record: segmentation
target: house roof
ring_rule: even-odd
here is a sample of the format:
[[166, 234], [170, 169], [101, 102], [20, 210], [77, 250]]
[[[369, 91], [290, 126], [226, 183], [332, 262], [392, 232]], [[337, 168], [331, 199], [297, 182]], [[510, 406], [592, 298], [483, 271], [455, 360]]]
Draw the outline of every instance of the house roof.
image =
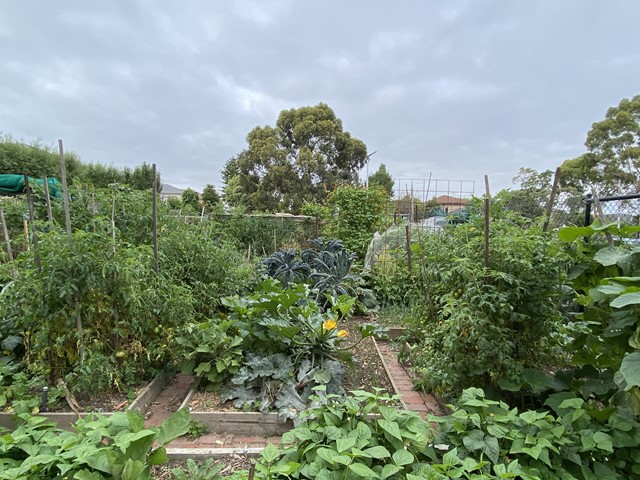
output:
[[162, 194], [166, 194], [181, 195], [184, 191], [184, 189], [181, 189], [176, 187], [169, 184], [163, 183], [162, 185], [161, 192]]
[[443, 195], [436, 197], [436, 200], [439, 204], [444, 205], [464, 205], [468, 204], [469, 200], [467, 199], [457, 197], [453, 197], [448, 195]]

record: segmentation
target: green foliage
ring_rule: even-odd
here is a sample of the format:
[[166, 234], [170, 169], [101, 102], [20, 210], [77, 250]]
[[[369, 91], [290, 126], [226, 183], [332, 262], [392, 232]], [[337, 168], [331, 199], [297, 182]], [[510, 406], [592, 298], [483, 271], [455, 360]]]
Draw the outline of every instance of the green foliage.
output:
[[255, 266], [231, 245], [222, 241], [214, 226], [207, 224], [187, 224], [176, 222], [164, 226], [160, 232], [158, 241], [160, 254], [159, 263], [161, 273], [173, 283], [188, 288], [191, 292], [195, 301], [196, 312], [206, 318], [212, 317], [220, 305], [220, 298], [241, 292], [256, 279]]
[[235, 209], [232, 215], [225, 215], [216, 217], [220, 223], [219, 232], [226, 240], [234, 245], [239, 249], [256, 256], [261, 255], [266, 255], [281, 248], [290, 248], [305, 244], [307, 239], [317, 235], [318, 224], [312, 220], [300, 222], [287, 217], [254, 215], [246, 215], [242, 209]]
[[428, 235], [417, 248], [414, 257], [416, 273], [422, 281], [425, 294], [423, 320], [412, 329], [416, 338], [415, 363], [419, 376], [419, 384], [428, 391], [455, 395], [468, 386], [498, 386], [498, 380], [505, 377], [515, 381], [527, 369], [561, 362], [557, 336], [563, 317], [559, 307], [562, 298], [561, 289], [569, 259], [553, 239], [536, 228], [524, 230], [507, 220], [494, 220], [491, 225], [489, 248], [490, 267], [484, 267], [483, 248], [484, 241], [480, 224], [466, 224], [448, 227], [441, 235]]
[[[0, 136], [0, 174], [26, 174], [33, 177], [40, 178], [45, 176], [52, 177], [60, 177], [60, 158], [58, 153], [51, 148], [39, 143], [25, 144], [8, 136]], [[80, 162], [75, 154], [67, 151], [65, 158], [67, 177], [70, 181], [79, 174], [82, 167]]]
[[116, 244], [103, 234], [76, 230], [70, 240], [61, 231], [53, 230], [40, 236], [39, 251], [41, 267], [36, 266], [33, 251], [20, 256], [15, 282], [0, 295], [0, 316], [3, 320], [4, 335], [17, 335], [24, 338], [24, 362], [31, 372], [44, 372], [51, 382], [70, 374], [69, 384], [76, 390], [81, 386], [88, 393], [107, 388], [114, 388], [126, 391], [128, 385], [136, 384], [164, 366], [169, 357], [167, 347], [172, 327], [193, 317], [192, 298], [187, 289], [172, 284], [153, 272], [151, 250], [147, 247], [129, 247]]
[[594, 402], [588, 403], [567, 392], [551, 395], [545, 404], [554, 411], [524, 411], [520, 413], [503, 402], [486, 399], [483, 391], [479, 389], [469, 389], [464, 392], [450, 416], [429, 418], [440, 425], [439, 432], [433, 442], [456, 450], [456, 455], [462, 459], [471, 457], [488, 459], [497, 475], [497, 465], [513, 460], [517, 461], [524, 478], [566, 479], [633, 478], [640, 474], [640, 459], [636, 447], [640, 439], [640, 425], [630, 412], [624, 409], [613, 409], [599, 410]]
[[[61, 178], [59, 153], [52, 148], [39, 143], [27, 144], [17, 141], [8, 136], [0, 136], [0, 174], [26, 174], [35, 178], [52, 177]], [[121, 168], [100, 164], [82, 163], [76, 154], [69, 152], [65, 152], [65, 163], [68, 183], [78, 181], [90, 184], [98, 188], [105, 188], [114, 183], [125, 184], [136, 190], [144, 190], [151, 189], [153, 180], [152, 166], [144, 162], [133, 169], [126, 167]], [[160, 184], [160, 175], [158, 172], [157, 177], [158, 187]]]
[[328, 399], [317, 398], [323, 405], [305, 412], [305, 422], [283, 436], [283, 445], [279, 450], [272, 446], [264, 450], [256, 466], [256, 472], [260, 478], [284, 478], [289, 475], [295, 478], [400, 478], [410, 472], [417, 462], [427, 460], [432, 449], [429, 445], [433, 436], [432, 428], [414, 412], [400, 411], [393, 407], [398, 399], [381, 393], [373, 394], [362, 391], [355, 391], [347, 398], [338, 400], [330, 395]]
[[315, 106], [281, 111], [275, 127], [267, 126], [254, 128], [247, 136], [248, 149], [228, 161], [223, 172], [225, 201], [230, 205], [243, 207], [250, 211], [261, 211], [298, 213], [305, 202], [323, 203], [328, 193], [339, 184], [357, 182], [358, 172], [365, 162], [367, 153], [364, 143], [343, 130], [342, 123], [326, 104], [321, 103]]
[[4, 411], [18, 414], [25, 413], [31, 413], [39, 411], [41, 407], [48, 408], [54, 405], [62, 395], [61, 389], [54, 387], [48, 391], [48, 398], [47, 405], [42, 405], [42, 398], [41, 393], [43, 386], [47, 385], [46, 379], [38, 375], [30, 375], [25, 370], [22, 364], [9, 361], [6, 357], [0, 361], [0, 411]]
[[374, 188], [368, 189], [350, 186], [341, 186], [330, 193], [327, 204], [336, 212], [329, 225], [329, 230], [334, 237], [342, 239], [347, 248], [357, 253], [358, 257], [363, 259], [375, 231], [381, 226], [387, 195], [382, 189]]
[[197, 420], [193, 420], [189, 422], [187, 435], [191, 440], [195, 440], [200, 437], [210, 432], [209, 426], [207, 424]]
[[[571, 372], [572, 387], [586, 397], [593, 396], [601, 400], [630, 407], [640, 416], [640, 379], [637, 374], [640, 369], [640, 281], [640, 246], [626, 243], [624, 239], [640, 231], [640, 227], [614, 224], [603, 225], [595, 224], [587, 227], [568, 227], [559, 232], [560, 238], [568, 242], [573, 242], [577, 259], [576, 265], [569, 275], [577, 304], [583, 310], [575, 314], [575, 322], [571, 326], [574, 339], [569, 347], [573, 357], [573, 362], [580, 371]], [[603, 235], [610, 235], [612, 244], [603, 242]]]
[[369, 176], [368, 181], [368, 187], [378, 187], [387, 193], [387, 195], [390, 199], [393, 195], [393, 188], [395, 183], [392, 176], [388, 172], [385, 165], [381, 164], [379, 168], [376, 172]]
[[321, 237], [309, 242], [312, 247], [299, 251], [295, 249], [281, 249], [263, 260], [263, 265], [267, 275], [279, 281], [285, 286], [294, 283], [304, 283], [310, 286], [315, 295], [316, 302], [325, 308], [330, 304], [331, 297], [338, 297], [342, 295], [348, 295], [358, 298], [358, 306], [362, 312], [374, 311], [377, 307], [377, 301], [372, 291], [364, 288], [364, 280], [360, 275], [353, 273], [354, 253], [347, 250], [340, 240], [334, 239], [327, 242]]
[[[275, 280], [269, 279], [261, 283], [254, 294], [243, 298], [231, 297], [222, 301], [229, 310], [228, 321], [239, 329], [243, 350], [247, 352], [242, 367], [222, 393], [223, 398], [233, 399], [239, 408], [257, 408], [263, 411], [277, 410], [282, 418], [292, 418], [305, 408], [315, 385], [326, 385], [328, 392], [342, 394], [342, 379], [344, 368], [341, 362], [350, 362], [354, 345], [345, 348], [341, 345], [350, 333], [339, 328], [340, 321], [349, 314], [355, 303], [355, 299], [344, 297], [333, 299], [331, 308], [324, 313], [310, 295], [308, 285], [297, 284], [285, 289]], [[359, 327], [362, 339], [380, 332], [374, 326], [365, 324]]]
[[224, 465], [220, 464], [221, 465], [216, 464], [212, 458], [209, 458], [200, 463], [190, 458], [187, 459], [185, 468], [173, 468], [171, 471], [174, 480], [217, 480], [226, 478], [219, 474]]
[[102, 479], [125, 480], [150, 479], [149, 467], [167, 462], [166, 444], [187, 432], [189, 424], [189, 412], [185, 408], [176, 412], [159, 427], [145, 428], [143, 417], [134, 412], [119, 412], [109, 417], [93, 415], [77, 421], [73, 432], [58, 429], [44, 418], [26, 414], [20, 415], [22, 422], [15, 430], [0, 436], [0, 480], [34, 480], [46, 478], [72, 478], [98, 480]]
[[619, 479], [636, 478], [640, 473], [640, 457], [636, 447], [640, 439], [640, 424], [627, 409], [614, 409], [604, 412], [570, 394], [558, 394], [549, 398], [547, 404], [553, 411], [519, 411], [502, 402], [486, 399], [483, 390], [472, 388], [463, 392], [451, 415], [423, 419], [413, 412], [398, 410], [387, 405], [392, 398], [363, 392], [353, 392], [354, 396], [338, 403], [329, 402], [310, 410], [305, 422], [284, 435], [282, 445], [278, 448], [271, 446], [264, 450], [256, 466], [257, 477], [264, 479], [291, 478], [395, 478], [444, 480], [463, 478], [480, 480], [519, 478], [524, 480], [599, 479], [604, 478]]
[[201, 197], [202, 197], [202, 201], [207, 211], [207, 212], [211, 212], [220, 206], [220, 198], [215, 188], [212, 184], [207, 184], [204, 188]]
[[575, 186], [588, 191], [595, 186], [600, 195], [612, 195], [627, 191], [634, 192], [639, 191], [638, 172], [640, 165], [640, 94], [630, 99], [622, 99], [618, 106], [609, 108], [603, 120], [594, 124], [588, 133], [585, 144], [587, 152], [579, 157], [565, 161], [562, 166], [562, 180], [564, 184]]
[[178, 346], [176, 350], [176, 357], [181, 360], [181, 368], [183, 372], [195, 374], [209, 390], [218, 388], [231, 376], [237, 372], [242, 364], [243, 354], [242, 346], [243, 338], [237, 334], [231, 321], [222, 321], [218, 323], [208, 321], [199, 324], [189, 323], [180, 328], [175, 339]]
[[200, 212], [200, 198], [199, 193], [192, 189], [188, 188], [183, 191], [182, 196], [182, 204], [184, 208], [189, 209], [194, 212]]

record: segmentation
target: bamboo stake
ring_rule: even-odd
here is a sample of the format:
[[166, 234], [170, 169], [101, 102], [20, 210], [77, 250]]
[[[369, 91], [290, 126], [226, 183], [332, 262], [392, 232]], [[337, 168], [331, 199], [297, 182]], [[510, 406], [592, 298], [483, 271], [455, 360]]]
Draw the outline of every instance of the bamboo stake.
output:
[[411, 233], [410, 224], [405, 225], [405, 233], [406, 247], [407, 257], [408, 271], [410, 275], [412, 271], [412, 263], [411, 240]]
[[31, 237], [31, 243], [33, 244], [34, 252], [34, 259], [36, 266], [39, 272], [41, 269], [41, 262], [38, 247], [38, 238], [37, 231], [35, 225], [35, 218], [33, 200], [28, 175], [24, 174], [25, 191], [27, 198], [29, 217], [29, 226], [32, 230]]
[[71, 228], [70, 209], [68, 187], [67, 185], [66, 168], [64, 157], [64, 153], [63, 142], [60, 138], [58, 141], [60, 159], [61, 175], [61, 179], [63, 190], [63, 202], [65, 219], [65, 223], [67, 235], [69, 239], [71, 239], [72, 233]]
[[13, 253], [12, 249], [9, 235], [8, 230], [5, 219], [4, 212], [2, 208], [0, 208], [0, 222], [2, 225], [3, 234], [6, 245], [6, 248], [8, 256], [8, 259], [11, 263], [13, 260]]
[[157, 189], [158, 191], [156, 168], [155, 162], [152, 166], [153, 179], [152, 188], [152, 235], [154, 258], [154, 270], [157, 275], [159, 272], [158, 248], [157, 229]]
[[52, 209], [48, 184], [48, 177], [45, 176], [43, 180], [44, 180], [44, 186], [45, 198], [47, 210], [48, 221], [53, 224], [53, 218]]
[[484, 213], [484, 265], [487, 269], [489, 266], [489, 218], [490, 196], [489, 183], [488, 176], [486, 175], [484, 176], [485, 184]]
[[[60, 158], [61, 175], [61, 179], [63, 190], [63, 200], [66, 232], [69, 243], [72, 243], [72, 236], [70, 212], [69, 196], [67, 182], [63, 143], [62, 139], [59, 139], [58, 142]], [[85, 349], [84, 342], [83, 325], [80, 310], [80, 303], [78, 294], [73, 295], [75, 299], [76, 317], [76, 326], [78, 334], [78, 352], [80, 365], [83, 365]]]
[[558, 167], [555, 172], [553, 185], [550, 196], [549, 201], [546, 208], [546, 216], [545, 221], [543, 227], [543, 232], [546, 232], [548, 229], [551, 215], [557, 191], [561, 169]]

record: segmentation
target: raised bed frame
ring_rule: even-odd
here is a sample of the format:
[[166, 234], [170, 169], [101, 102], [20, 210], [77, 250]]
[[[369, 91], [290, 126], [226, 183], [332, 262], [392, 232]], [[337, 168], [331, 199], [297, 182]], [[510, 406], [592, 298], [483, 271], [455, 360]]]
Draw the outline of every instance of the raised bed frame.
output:
[[[167, 373], [162, 373], [152, 380], [131, 403], [126, 409], [144, 414], [152, 403], [157, 397], [164, 387], [168, 384], [173, 376]], [[59, 428], [71, 430], [74, 423], [78, 420], [79, 416], [72, 412], [45, 412], [36, 414], [46, 418], [50, 421], [55, 422]], [[16, 414], [3, 412], [0, 415], [0, 426], [12, 430], [16, 425]], [[97, 412], [81, 412], [80, 417], [83, 418]], [[106, 416], [113, 415], [114, 412], [101, 412], [100, 414]]]

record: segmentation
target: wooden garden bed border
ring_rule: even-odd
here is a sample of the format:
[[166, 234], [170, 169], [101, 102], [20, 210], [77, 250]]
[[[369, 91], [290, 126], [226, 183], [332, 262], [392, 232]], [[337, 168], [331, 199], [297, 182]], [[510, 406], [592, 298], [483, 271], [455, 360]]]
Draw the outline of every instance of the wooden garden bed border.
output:
[[[140, 393], [131, 403], [126, 409], [144, 414], [151, 404], [158, 396], [164, 387], [168, 384], [172, 377], [170, 373], [162, 373], [154, 378], [149, 384], [144, 387]], [[44, 412], [36, 414], [46, 418], [50, 421], [55, 422], [59, 428], [71, 430], [73, 425], [78, 419], [78, 415], [72, 412]], [[16, 427], [16, 413], [1, 412], [0, 415], [0, 426], [12, 430]], [[98, 412], [82, 412], [80, 416], [83, 418]], [[116, 412], [100, 412], [100, 415], [109, 416]]]

